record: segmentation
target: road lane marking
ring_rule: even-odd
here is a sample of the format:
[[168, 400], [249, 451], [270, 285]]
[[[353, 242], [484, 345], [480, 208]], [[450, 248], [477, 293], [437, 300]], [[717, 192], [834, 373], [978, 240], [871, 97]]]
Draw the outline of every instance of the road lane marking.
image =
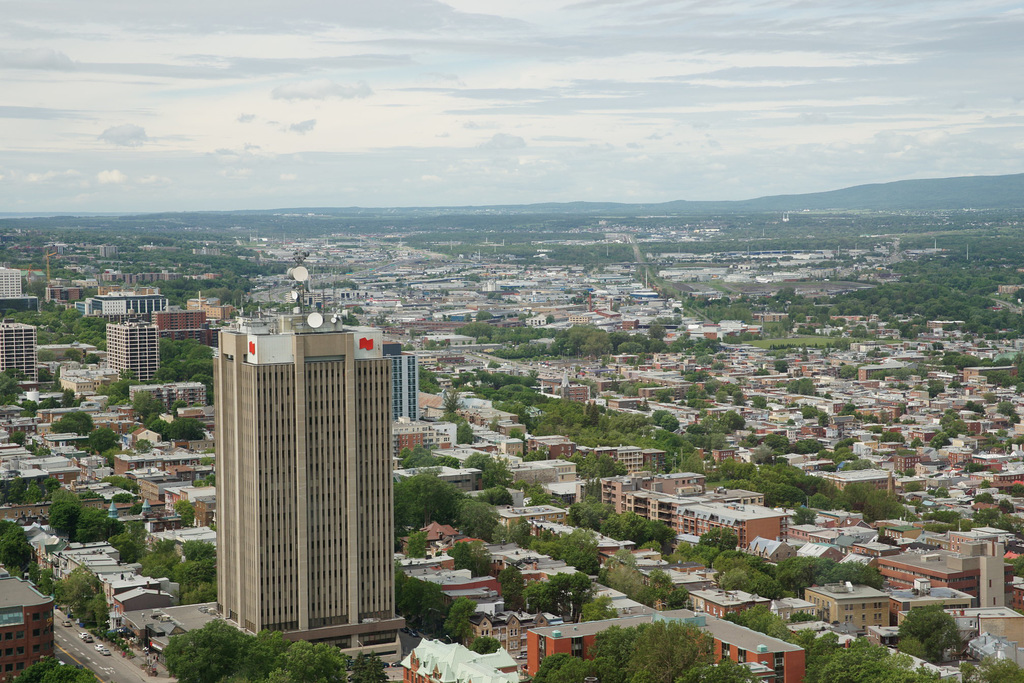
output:
[[93, 673], [97, 680], [103, 683], [102, 680], [98, 674], [90, 669], [67, 650], [55, 641], [55, 646], [63, 652], [78, 664]]

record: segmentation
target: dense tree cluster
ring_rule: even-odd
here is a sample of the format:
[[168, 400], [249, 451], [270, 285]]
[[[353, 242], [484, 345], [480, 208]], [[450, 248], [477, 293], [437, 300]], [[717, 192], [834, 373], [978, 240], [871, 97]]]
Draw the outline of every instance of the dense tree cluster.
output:
[[88, 670], [65, 666], [56, 657], [48, 657], [28, 667], [20, 674], [16, 678], [12, 679], [12, 683], [93, 683], [97, 680], [95, 674]]
[[728, 660], [717, 666], [714, 662], [711, 635], [689, 624], [660, 621], [631, 628], [611, 627], [598, 634], [587, 660], [564, 654], [555, 654], [544, 657], [534, 683], [576, 683], [588, 676], [597, 676], [604, 683], [753, 683], [757, 680], [749, 670]]
[[[350, 661], [338, 648], [327, 644], [314, 644], [307, 641], [287, 642], [280, 632], [263, 631], [252, 637], [220, 620], [214, 620], [200, 629], [172, 637], [165, 653], [168, 669], [182, 683], [345, 683], [349, 677], [347, 671]], [[352, 680], [357, 683], [378, 683], [384, 666], [373, 656], [360, 658], [352, 665]]]

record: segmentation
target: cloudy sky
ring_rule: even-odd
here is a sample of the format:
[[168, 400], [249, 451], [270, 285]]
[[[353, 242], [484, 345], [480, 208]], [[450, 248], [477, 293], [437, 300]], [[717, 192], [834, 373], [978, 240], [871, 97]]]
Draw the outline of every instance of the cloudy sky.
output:
[[306, 206], [412, 206], [574, 201], [665, 201], [677, 199], [737, 199], [902, 179], [1024, 172], [1024, 3], [1020, 0], [580, 0], [177, 0], [171, 3], [107, 0], [0, 0], [0, 212], [237, 209]]

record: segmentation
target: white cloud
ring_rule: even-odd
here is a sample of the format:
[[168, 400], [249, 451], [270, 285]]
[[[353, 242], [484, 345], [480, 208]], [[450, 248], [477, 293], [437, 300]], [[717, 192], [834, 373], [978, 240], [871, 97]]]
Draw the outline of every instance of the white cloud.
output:
[[294, 173], [283, 173], [278, 177], [282, 181], [294, 181], [298, 179], [298, 175]]
[[118, 146], [139, 147], [149, 140], [144, 128], [133, 124], [122, 124], [104, 130], [98, 137], [99, 140]]
[[65, 54], [52, 49], [44, 48], [31, 48], [22, 50], [0, 50], [0, 68], [29, 69], [59, 71], [67, 71], [74, 69], [74, 62]]
[[368, 84], [364, 82], [359, 82], [353, 85], [345, 85], [325, 79], [311, 81], [283, 84], [273, 89], [271, 93], [272, 98], [292, 101], [297, 100], [325, 100], [330, 98], [349, 99], [366, 98], [374, 93]]
[[[375, 3], [317, 2], [264, 2], [257, 13], [240, 0], [184, 5], [51, 0], [3, 3], [0, 39], [2, 206], [105, 211], [273, 206], [513, 203], [530, 201], [724, 199], [819, 190], [912, 177], [1024, 172], [1024, 119], [1021, 115], [1024, 17], [1019, 0], [870, 3], [812, 3], [805, 0], [697, 2], [693, 0], [520, 0], [381, 0]], [[96, 176], [116, 168], [135, 191], [111, 193]]]
[[78, 171], [73, 169], [69, 169], [64, 171], [58, 171], [50, 170], [40, 173], [36, 172], [32, 172], [25, 175], [26, 181], [32, 183], [44, 183], [49, 181], [73, 178], [79, 178], [82, 174]]
[[96, 176], [97, 182], [102, 185], [113, 184], [124, 184], [128, 179], [126, 175], [117, 169], [107, 170], [99, 172]]
[[485, 149], [499, 149], [503, 150], [518, 149], [526, 147], [526, 142], [522, 137], [501, 133], [495, 133], [491, 139], [480, 146]]
[[288, 130], [302, 135], [312, 131], [315, 127], [317, 123], [317, 119], [310, 119], [304, 121], [292, 124], [288, 128]]
[[222, 177], [236, 179], [250, 178], [253, 174], [253, 170], [250, 168], [228, 168], [226, 169], [222, 169], [219, 173]]

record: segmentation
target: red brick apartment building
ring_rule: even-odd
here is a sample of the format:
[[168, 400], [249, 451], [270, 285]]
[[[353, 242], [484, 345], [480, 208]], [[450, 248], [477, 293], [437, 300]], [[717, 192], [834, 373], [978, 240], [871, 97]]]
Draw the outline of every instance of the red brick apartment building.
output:
[[649, 475], [639, 474], [605, 478], [601, 479], [601, 488], [602, 502], [614, 506], [617, 514], [632, 508], [630, 494], [641, 491], [674, 496], [684, 494], [703, 493], [705, 489], [705, 475], [694, 473], [674, 473]]
[[913, 588], [915, 579], [928, 579], [933, 587], [943, 587], [956, 589], [977, 598], [979, 607], [1005, 606], [1008, 600], [1012, 598], [1013, 568], [1003, 560], [1003, 543], [962, 543], [960, 553], [938, 550], [927, 553], [906, 553], [877, 559], [877, 566], [884, 579], [894, 588], [903, 589]]
[[676, 509], [674, 525], [677, 533], [698, 536], [717, 528], [725, 528], [734, 531], [739, 539], [738, 547], [742, 549], [748, 547], [749, 543], [758, 537], [773, 540], [786, 540], [788, 535], [788, 526], [789, 516], [763, 506], [714, 503], [681, 504]]
[[176, 340], [194, 339], [207, 346], [216, 347], [218, 340], [218, 333], [216, 329], [211, 329], [207, 319], [207, 312], [200, 310], [176, 310], [172, 311], [153, 312], [153, 321], [157, 326], [160, 338], [168, 338]]
[[768, 683], [802, 683], [805, 672], [805, 651], [800, 647], [715, 617], [682, 609], [599, 621], [531, 629], [527, 634], [527, 672], [532, 676], [536, 674], [544, 657], [560, 653], [588, 659], [592, 658], [591, 651], [599, 633], [613, 626], [628, 628], [655, 621], [672, 621], [692, 624], [712, 636], [715, 662], [727, 658], [739, 663], [758, 662], [766, 666], [772, 673], [760, 679]]
[[527, 442], [527, 449], [531, 452], [537, 451], [543, 448], [548, 448], [548, 459], [566, 459], [572, 456], [576, 451], [576, 444], [566, 437], [558, 435], [551, 435], [549, 436], [531, 436]]
[[53, 654], [54, 635], [53, 630], [53, 598], [41, 594], [31, 583], [15, 577], [0, 578], [0, 681], [10, 680], [21, 674], [25, 668]]

